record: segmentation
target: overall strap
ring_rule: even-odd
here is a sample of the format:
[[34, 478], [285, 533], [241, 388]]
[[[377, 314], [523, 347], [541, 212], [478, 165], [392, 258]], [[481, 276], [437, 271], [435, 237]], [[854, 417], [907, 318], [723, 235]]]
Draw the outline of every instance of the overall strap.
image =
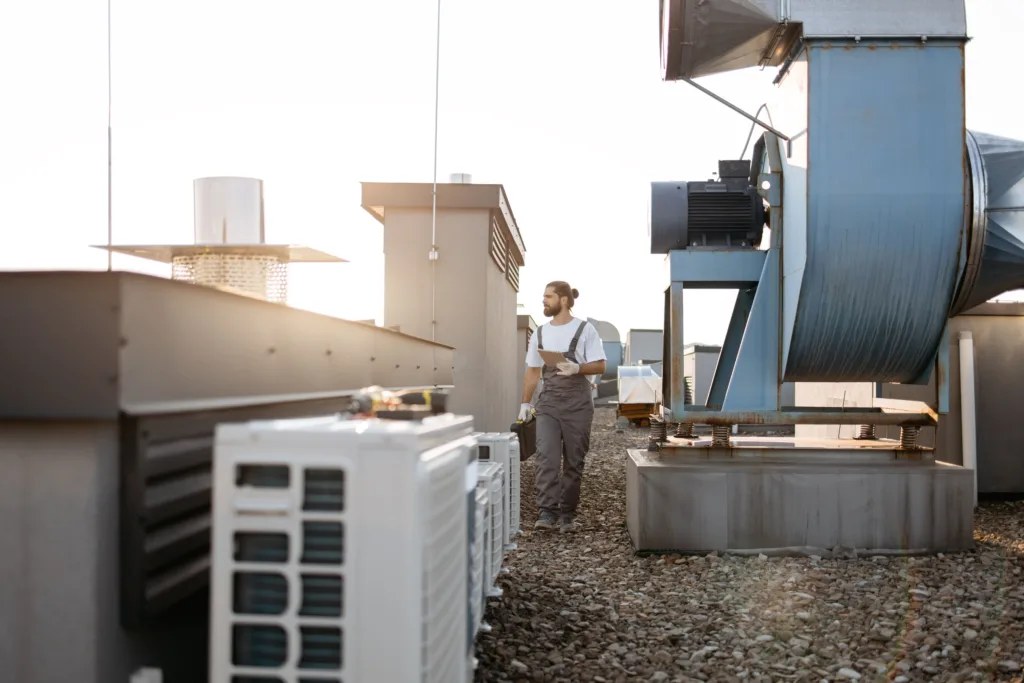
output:
[[589, 324], [587, 321], [582, 321], [569, 344], [568, 354], [576, 358], [575, 354], [577, 346], [585, 327]]
[[537, 328], [538, 346], [538, 350], [543, 349], [543, 334], [542, 336], [543, 324]]

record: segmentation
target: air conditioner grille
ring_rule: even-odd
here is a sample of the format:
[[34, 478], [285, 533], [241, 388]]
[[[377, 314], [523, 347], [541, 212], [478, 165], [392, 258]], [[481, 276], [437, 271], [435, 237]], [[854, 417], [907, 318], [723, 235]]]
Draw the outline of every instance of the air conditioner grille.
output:
[[500, 571], [504, 557], [503, 522], [503, 505], [504, 501], [502, 481], [500, 474], [491, 489], [491, 553], [490, 578], [493, 585]]
[[445, 683], [457, 679], [459, 669], [465, 666], [465, 659], [460, 654], [461, 635], [458, 628], [459, 623], [465, 620], [465, 603], [458, 598], [459, 574], [465, 572], [465, 556], [459, 551], [462, 541], [459, 532], [464, 500], [465, 465], [463, 457], [455, 456], [428, 469], [428, 510], [424, 549], [423, 610], [424, 615], [422, 653], [424, 683]]
[[302, 564], [327, 564], [338, 565], [343, 563], [344, 554], [343, 539], [343, 525], [339, 522], [305, 521], [303, 525], [303, 548], [301, 560]]
[[340, 470], [320, 469], [307, 469], [305, 473], [305, 485], [303, 509], [307, 511], [336, 512], [343, 512], [345, 505], [344, 487], [345, 485], [344, 472]]
[[520, 510], [521, 464], [519, 454], [518, 443], [517, 441], [515, 447], [510, 449], [509, 466], [509, 473], [510, 481], [508, 506], [509, 504], [509, 518], [510, 539], [513, 534], [520, 532]]
[[472, 579], [472, 600], [474, 620], [474, 636], [478, 630], [483, 620], [484, 602], [483, 596], [485, 589], [484, 575], [486, 570], [485, 565], [485, 559], [488, 555], [485, 548], [485, 544], [489, 538], [486, 532], [489, 523], [488, 508], [488, 496], [487, 491], [479, 487], [474, 492], [475, 503], [474, 507], [475, 517], [473, 548]]
[[267, 563], [283, 563], [287, 562], [289, 546], [289, 539], [287, 535], [282, 533], [258, 532], [240, 532], [235, 534], [235, 552], [234, 559], [238, 562]]
[[284, 613], [287, 608], [288, 600], [288, 586], [286, 578], [282, 574], [265, 572], [239, 572], [234, 575], [234, 610], [237, 614], [260, 615], [279, 615]]
[[[232, 662], [236, 667], [259, 668], [282, 668], [289, 660], [289, 646], [298, 648], [297, 672], [331, 671], [342, 672], [344, 650], [342, 627], [305, 623], [304, 618], [343, 618], [344, 582], [340, 566], [344, 564], [344, 522], [340, 515], [338, 520], [303, 519], [300, 525], [301, 541], [284, 532], [235, 532], [235, 562], [267, 564], [267, 571], [234, 571]], [[285, 465], [244, 464], [236, 468], [235, 489], [255, 488], [277, 490], [290, 488], [296, 481], [302, 480], [303, 513], [338, 515], [344, 508], [345, 471], [337, 468], [292, 468]], [[246, 623], [246, 616], [279, 617], [285, 622], [293, 620], [299, 627], [290, 632], [276, 624]], [[300, 553], [298, 584], [289, 584], [287, 568], [291, 559], [290, 551]], [[295, 611], [289, 616], [290, 595], [293, 591], [300, 599]], [[232, 681], [261, 681], [260, 676], [233, 676]], [[338, 679], [308, 679], [299, 677], [299, 682], [329, 683]], [[337, 567], [337, 573], [329, 573], [328, 567]], [[276, 677], [264, 677], [268, 681], [278, 681]], [[271, 571], [276, 564], [282, 571]]]

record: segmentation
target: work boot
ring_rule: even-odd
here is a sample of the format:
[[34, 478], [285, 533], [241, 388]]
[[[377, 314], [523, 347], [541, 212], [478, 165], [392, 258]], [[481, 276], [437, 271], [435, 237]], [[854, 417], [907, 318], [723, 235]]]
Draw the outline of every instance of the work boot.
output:
[[554, 514], [547, 511], [542, 511], [534, 526], [534, 530], [553, 530], [555, 527], [557, 522]]
[[559, 524], [559, 529], [561, 533], [570, 533], [576, 531], [577, 528], [575, 520], [573, 515], [562, 515]]

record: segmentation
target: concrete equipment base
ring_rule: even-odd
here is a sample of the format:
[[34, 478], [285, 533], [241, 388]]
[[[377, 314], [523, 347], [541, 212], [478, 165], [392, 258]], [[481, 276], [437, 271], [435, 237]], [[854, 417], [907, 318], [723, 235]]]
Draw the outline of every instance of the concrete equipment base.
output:
[[894, 441], [807, 440], [733, 436], [731, 449], [711, 448], [708, 438], [686, 447], [676, 440], [661, 451], [629, 450], [627, 460], [627, 529], [637, 551], [708, 552], [712, 551], [777, 554], [918, 554], [965, 551], [973, 548], [973, 478], [970, 470], [932, 460], [931, 451], [901, 451]]

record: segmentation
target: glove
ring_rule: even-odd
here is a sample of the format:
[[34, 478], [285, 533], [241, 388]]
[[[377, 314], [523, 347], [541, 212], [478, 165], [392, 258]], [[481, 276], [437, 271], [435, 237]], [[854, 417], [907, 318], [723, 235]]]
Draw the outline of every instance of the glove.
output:
[[577, 374], [580, 368], [579, 364], [571, 361], [565, 361], [557, 364], [558, 374], [562, 376], [569, 376]]
[[518, 421], [525, 422], [532, 418], [532, 412], [533, 406], [529, 403], [522, 403], [521, 406], [518, 417]]

